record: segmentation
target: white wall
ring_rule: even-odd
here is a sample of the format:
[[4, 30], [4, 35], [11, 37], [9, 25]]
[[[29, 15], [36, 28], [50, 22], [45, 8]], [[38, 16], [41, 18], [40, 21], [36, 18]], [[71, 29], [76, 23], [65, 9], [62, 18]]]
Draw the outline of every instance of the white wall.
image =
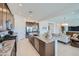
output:
[[[59, 24], [52, 22], [51, 22], [48, 20], [43, 20], [45, 21], [40, 21], [39, 24], [40, 35], [44, 34], [44, 33], [48, 32], [48, 28], [49, 24], [54, 24], [52, 26], [53, 28], [52, 33], [60, 33], [61, 31], [59, 25]], [[50, 28], [50, 30], [51, 30], [51, 29]]]
[[[39, 25], [40, 30], [40, 34], [42, 34], [48, 30], [47, 28], [46, 30], [41, 27], [48, 27], [48, 23], [53, 23], [55, 26], [54, 25], [55, 29], [54, 28], [55, 32], [54, 30], [55, 34], [56, 32], [60, 31], [60, 28], [57, 27], [61, 26], [62, 23], [66, 23], [70, 26], [79, 26], [79, 15], [78, 17], [79, 14], [69, 14], [71, 13], [64, 15], [53, 18], [42, 21], [39, 22], [40, 27]], [[57, 26], [58, 23], [59, 26]], [[64, 19], [64, 17], [65, 17], [65, 18]]]
[[21, 16], [17, 15], [14, 15], [15, 21], [15, 30], [14, 30], [17, 34], [19, 40], [25, 38], [25, 18]]
[[39, 27], [40, 35], [41, 35], [47, 32], [48, 30], [48, 21], [40, 21], [39, 23]]

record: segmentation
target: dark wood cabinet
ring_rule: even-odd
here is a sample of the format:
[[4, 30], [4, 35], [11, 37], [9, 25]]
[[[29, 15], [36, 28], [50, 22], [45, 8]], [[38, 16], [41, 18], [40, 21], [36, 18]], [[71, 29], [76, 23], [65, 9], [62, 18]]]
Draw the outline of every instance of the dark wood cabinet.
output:
[[39, 54], [42, 56], [46, 55], [45, 54], [45, 42], [44, 42], [40, 40], [39, 41]]
[[33, 36], [38, 36], [39, 34], [39, 23], [35, 22], [26, 22], [26, 37], [30, 36], [30, 34], [35, 35]]
[[[14, 26], [14, 19], [13, 15], [8, 7], [9, 6], [5, 3], [0, 3], [0, 27], [1, 25], [3, 30], [7, 30], [6, 26], [7, 28], [6, 22], [9, 21], [11, 22], [10, 26], [13, 26], [11, 28], [15, 27]], [[4, 27], [5, 27], [5, 28], [4, 29]]]
[[3, 8], [2, 10], [3, 6], [3, 3], [1, 3], [0, 6], [0, 26], [2, 26], [3, 22], [2, 18], [3, 20], [2, 16], [3, 18], [3, 11], [2, 13]]
[[39, 40], [36, 38], [34, 38], [35, 49], [39, 52]]
[[31, 44], [35, 47], [34, 40], [34, 38], [33, 37], [29, 37], [29, 40]]

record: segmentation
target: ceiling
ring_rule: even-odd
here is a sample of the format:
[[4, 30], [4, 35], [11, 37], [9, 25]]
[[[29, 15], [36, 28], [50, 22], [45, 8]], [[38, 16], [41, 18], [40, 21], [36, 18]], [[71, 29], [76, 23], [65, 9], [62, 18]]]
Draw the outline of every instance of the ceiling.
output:
[[[31, 19], [36, 20], [43, 20], [51, 18], [62, 15], [69, 13], [74, 11], [75, 13], [75, 10], [79, 10], [79, 4], [77, 3], [20, 3], [22, 4], [16, 3], [8, 3], [8, 5], [12, 13], [15, 15], [15, 14], [26, 17], [26, 18], [31, 17]], [[30, 13], [29, 14], [29, 12], [30, 12]]]

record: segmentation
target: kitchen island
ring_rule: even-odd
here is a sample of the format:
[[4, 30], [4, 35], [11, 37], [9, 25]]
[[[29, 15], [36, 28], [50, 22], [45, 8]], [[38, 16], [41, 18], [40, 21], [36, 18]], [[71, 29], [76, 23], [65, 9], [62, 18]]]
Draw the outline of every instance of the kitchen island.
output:
[[54, 44], [55, 46], [54, 41], [53, 39], [46, 38], [43, 36], [29, 36], [29, 40], [33, 46], [41, 56], [54, 56], [55, 54], [55, 47]]

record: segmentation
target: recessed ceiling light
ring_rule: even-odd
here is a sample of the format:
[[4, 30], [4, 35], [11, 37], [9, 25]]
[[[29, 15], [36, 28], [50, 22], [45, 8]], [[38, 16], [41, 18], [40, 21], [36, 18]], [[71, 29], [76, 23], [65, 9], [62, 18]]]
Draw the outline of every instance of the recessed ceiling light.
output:
[[32, 11], [29, 11], [29, 13], [32, 13]]
[[20, 6], [22, 6], [21, 2], [19, 5]]

